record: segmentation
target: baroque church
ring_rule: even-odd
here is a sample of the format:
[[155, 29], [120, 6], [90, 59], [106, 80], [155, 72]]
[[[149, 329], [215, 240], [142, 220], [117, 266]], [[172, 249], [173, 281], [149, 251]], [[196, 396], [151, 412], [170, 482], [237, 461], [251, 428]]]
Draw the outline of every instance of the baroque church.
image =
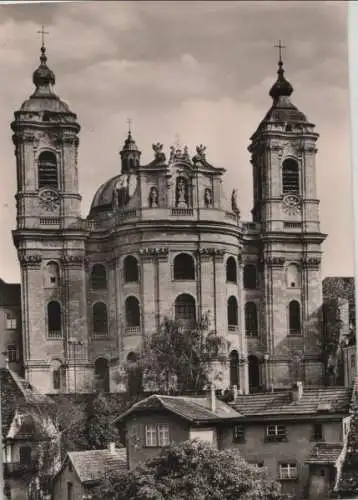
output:
[[223, 388], [236, 385], [241, 393], [288, 388], [297, 379], [308, 385], [321, 385], [323, 381], [321, 247], [326, 235], [321, 233], [316, 184], [316, 142], [318, 138], [315, 127], [291, 101], [293, 87], [285, 77], [281, 56], [278, 63], [277, 78], [269, 92], [273, 103], [250, 139], [249, 149], [254, 183], [252, 221], [241, 221], [235, 189], [228, 198], [222, 186], [225, 169], [211, 164], [204, 146], [199, 144], [191, 155], [187, 147], [172, 146], [168, 153], [161, 143], [153, 144], [153, 160], [147, 164], [141, 164], [141, 153], [130, 130], [121, 151], [118, 175], [104, 182], [95, 193], [87, 219], [82, 217], [77, 158], [80, 130], [77, 116], [54, 91], [55, 75], [47, 64], [46, 48], [42, 44], [40, 64], [33, 74], [34, 91], [15, 113], [11, 124], [17, 168], [17, 223], [13, 236], [21, 268], [21, 296], [23, 351], [26, 379], [45, 393], [87, 391], [99, 386], [106, 391], [120, 390], [115, 376], [120, 365], [135, 358], [135, 351], [144, 338], [157, 329], [166, 316], [190, 326], [205, 313], [209, 313], [210, 328], [226, 338], [230, 345], [221, 383]]

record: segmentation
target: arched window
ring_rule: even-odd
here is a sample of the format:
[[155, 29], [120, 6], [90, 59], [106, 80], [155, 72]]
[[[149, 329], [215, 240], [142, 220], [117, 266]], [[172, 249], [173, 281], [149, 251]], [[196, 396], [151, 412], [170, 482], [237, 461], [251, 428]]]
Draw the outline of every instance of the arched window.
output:
[[236, 328], [238, 324], [238, 305], [236, 297], [232, 296], [230, 297], [229, 297], [227, 305], [228, 325], [229, 330], [236, 330]]
[[248, 357], [248, 368], [249, 382], [249, 386], [250, 392], [254, 392], [258, 390], [260, 385], [260, 364], [259, 360], [256, 356], [252, 355], [251, 355], [249, 356]]
[[107, 287], [107, 275], [105, 266], [101, 264], [96, 264], [92, 267], [91, 278], [91, 287], [93, 290], [97, 290], [106, 289]]
[[59, 286], [59, 281], [60, 275], [59, 266], [57, 262], [51, 261], [46, 264], [45, 286], [48, 288], [55, 288]]
[[132, 351], [133, 352], [130, 352], [127, 356], [127, 362], [130, 363], [136, 363], [138, 359], [138, 357], [136, 353]]
[[124, 279], [126, 283], [131, 282], [138, 282], [138, 263], [136, 258], [132, 256], [127, 256], [124, 260], [123, 264], [124, 266]]
[[175, 320], [180, 322], [183, 326], [190, 327], [194, 327], [196, 320], [196, 306], [195, 299], [191, 295], [187, 294], [181, 294], [176, 298], [175, 303]]
[[227, 282], [236, 283], [237, 283], [237, 266], [234, 257], [230, 256], [227, 260], [226, 265], [226, 278]]
[[95, 373], [96, 389], [98, 392], [102, 392], [109, 393], [109, 364], [106, 358], [98, 358], [95, 362]]
[[190, 255], [185, 253], [177, 254], [174, 260], [174, 280], [191, 280], [195, 279], [195, 265], [194, 258]]
[[39, 155], [38, 164], [38, 188], [49, 187], [58, 188], [58, 177], [57, 160], [55, 154], [49, 151], [44, 151]]
[[233, 350], [230, 354], [230, 386], [234, 386], [235, 384], [238, 388], [239, 386], [239, 355], [237, 351]]
[[257, 271], [256, 266], [251, 264], [247, 264], [244, 268], [244, 277], [243, 275], [244, 287], [246, 289], [256, 289], [257, 287]]
[[256, 337], [258, 334], [258, 322], [257, 307], [255, 303], [253, 302], [247, 302], [245, 305], [245, 324], [246, 336], [251, 337]]
[[63, 386], [64, 380], [63, 367], [61, 361], [56, 359], [51, 362], [52, 381], [52, 385], [54, 390], [60, 390]]
[[94, 334], [99, 335], [106, 335], [108, 331], [108, 326], [107, 305], [102, 302], [98, 302], [93, 305], [93, 330]]
[[47, 306], [47, 314], [48, 336], [51, 338], [58, 338], [62, 336], [62, 327], [61, 310], [61, 306], [59, 302], [55, 301], [50, 301]]
[[299, 192], [299, 167], [297, 161], [289, 158], [284, 161], [282, 165], [282, 190], [283, 194], [293, 193], [298, 194]]
[[125, 304], [125, 310], [126, 326], [129, 327], [139, 327], [140, 325], [140, 308], [138, 299], [135, 297], [131, 296], [126, 299]]
[[295, 264], [289, 264], [286, 269], [286, 284], [288, 288], [299, 288], [301, 285], [300, 280], [300, 276], [299, 267]]
[[297, 300], [292, 300], [289, 304], [289, 330], [290, 334], [295, 335], [297, 335], [301, 333], [301, 309], [300, 304]]

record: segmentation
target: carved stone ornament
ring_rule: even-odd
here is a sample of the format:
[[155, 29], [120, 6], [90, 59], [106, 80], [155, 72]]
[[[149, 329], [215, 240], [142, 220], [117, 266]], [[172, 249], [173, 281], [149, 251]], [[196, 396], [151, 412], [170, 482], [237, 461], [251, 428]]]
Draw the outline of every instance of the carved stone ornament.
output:
[[282, 207], [285, 213], [289, 215], [294, 215], [298, 214], [301, 210], [301, 201], [300, 197], [295, 194], [289, 194], [285, 195], [282, 201]]
[[225, 253], [225, 250], [223, 249], [211, 248], [203, 248], [198, 251], [199, 255], [204, 256], [212, 256], [223, 257]]
[[163, 151], [163, 146], [162, 144], [158, 142], [158, 143], [152, 145], [152, 148], [154, 152], [155, 160], [156, 162], [161, 163], [165, 162], [166, 161], [166, 157], [164, 152]]
[[317, 257], [304, 257], [302, 260], [302, 264], [306, 267], [311, 267], [316, 268], [314, 267], [319, 267], [321, 263], [321, 258]]
[[54, 211], [59, 207], [60, 203], [60, 197], [59, 193], [55, 190], [51, 189], [45, 189], [40, 191], [39, 195], [39, 200], [40, 206], [47, 210], [48, 211]]
[[83, 256], [77, 255], [64, 255], [62, 258], [62, 262], [67, 265], [71, 265], [82, 266], [85, 262], [85, 260]]
[[276, 267], [280, 267], [284, 265], [285, 261], [285, 258], [283, 257], [268, 256], [263, 259], [264, 264]]
[[162, 248], [149, 247], [141, 249], [140, 248], [139, 254], [140, 254], [142, 258], [150, 260], [156, 258], [154, 257], [163, 258], [167, 258], [169, 253], [169, 249], [167, 248]]
[[41, 264], [42, 259], [41, 255], [29, 255], [21, 253], [19, 256], [20, 263], [25, 266], [37, 266]]

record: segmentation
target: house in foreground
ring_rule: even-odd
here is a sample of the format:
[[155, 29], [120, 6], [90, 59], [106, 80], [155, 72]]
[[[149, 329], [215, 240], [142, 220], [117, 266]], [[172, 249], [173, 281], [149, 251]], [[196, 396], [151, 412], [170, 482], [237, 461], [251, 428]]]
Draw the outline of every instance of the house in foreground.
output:
[[245, 395], [237, 395], [234, 402], [227, 404], [217, 399], [213, 393], [208, 397], [178, 397], [153, 395], [134, 405], [117, 419], [116, 423], [125, 429], [129, 469], [134, 468], [141, 462], [160, 453], [162, 448], [170, 442], [178, 443], [189, 439], [200, 438], [221, 449], [236, 449], [249, 462], [266, 468], [272, 478], [281, 481], [283, 492], [293, 494], [294, 498], [327, 499], [334, 485], [336, 470], [336, 463], [343, 447], [343, 422], [349, 414], [352, 391], [348, 388], [305, 388], [299, 383], [290, 391]]
[[85, 498], [90, 498], [91, 490], [95, 487], [108, 475], [119, 471], [128, 469], [127, 462], [127, 453], [125, 448], [116, 448], [115, 443], [110, 443], [108, 449], [68, 452], [66, 457], [60, 470], [54, 479], [53, 500], [75, 500]]

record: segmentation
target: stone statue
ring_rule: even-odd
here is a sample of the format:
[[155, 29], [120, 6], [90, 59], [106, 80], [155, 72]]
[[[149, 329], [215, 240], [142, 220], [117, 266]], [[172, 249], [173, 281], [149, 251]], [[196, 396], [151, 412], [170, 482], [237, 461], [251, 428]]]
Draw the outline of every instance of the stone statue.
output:
[[114, 208], [123, 208], [128, 202], [128, 179], [127, 175], [121, 175], [117, 182], [116, 182], [114, 190], [114, 200], [113, 204]]
[[208, 188], [206, 188], [204, 194], [204, 203], [206, 208], [208, 208], [212, 207], [212, 194], [210, 189]]
[[185, 179], [181, 178], [178, 178], [177, 183], [176, 202], [176, 206], [180, 208], [187, 208], [186, 195], [186, 183]]
[[157, 208], [158, 206], [158, 192], [157, 188], [153, 186], [152, 188], [151, 186], [149, 197], [149, 206], [152, 208]]
[[156, 161], [161, 163], [166, 161], [166, 157], [164, 152], [163, 151], [163, 145], [158, 142], [158, 143], [152, 145], [152, 148], [154, 152], [155, 160]]
[[196, 147], [196, 154], [192, 159], [194, 163], [197, 163], [201, 161], [205, 161], [206, 156], [205, 151], [206, 151], [206, 147], [204, 145], [200, 144], [200, 145]]
[[231, 208], [233, 213], [239, 214], [240, 212], [239, 207], [238, 209], [237, 196], [237, 188], [233, 189], [231, 199]]

